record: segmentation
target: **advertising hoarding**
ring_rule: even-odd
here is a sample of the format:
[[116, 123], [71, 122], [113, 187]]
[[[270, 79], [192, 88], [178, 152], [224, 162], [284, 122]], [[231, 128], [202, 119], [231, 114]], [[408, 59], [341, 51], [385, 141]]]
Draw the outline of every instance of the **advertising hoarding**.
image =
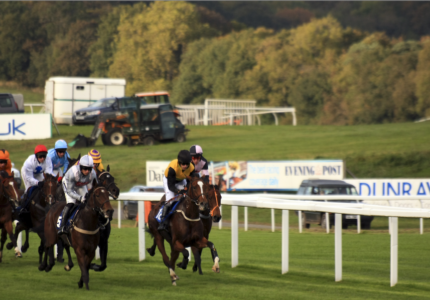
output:
[[[344, 178], [344, 164], [342, 160], [297, 160], [293, 161], [235, 161], [211, 162], [209, 166], [210, 182], [214, 182], [219, 185], [222, 191], [297, 191], [302, 181], [306, 179], [325, 179], [340, 180]], [[162, 177], [170, 161], [147, 161], [147, 186], [163, 186]]]
[[0, 123], [0, 140], [22, 140], [43, 139], [52, 138], [51, 116], [50, 114], [1, 114]]

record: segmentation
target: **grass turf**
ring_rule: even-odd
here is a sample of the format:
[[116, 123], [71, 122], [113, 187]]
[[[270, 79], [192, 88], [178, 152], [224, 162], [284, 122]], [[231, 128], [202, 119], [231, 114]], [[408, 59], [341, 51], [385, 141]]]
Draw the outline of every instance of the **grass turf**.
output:
[[[239, 231], [239, 266], [231, 269], [231, 232], [227, 229], [219, 230], [215, 228], [209, 238], [216, 244], [221, 260], [221, 274], [212, 273], [210, 254], [208, 250], [203, 250], [203, 276], [193, 273], [190, 264], [187, 270], [176, 270], [180, 279], [176, 287], [171, 286], [169, 275], [158, 250], [153, 258], [148, 255], [146, 260], [138, 262], [137, 228], [127, 227], [121, 229], [113, 228], [109, 243], [108, 268], [102, 273], [90, 272], [90, 291], [78, 290], [77, 283], [81, 274], [74, 253], [72, 255], [75, 265], [71, 272], [63, 271], [63, 264], [57, 263], [50, 273], [37, 271], [37, 250], [38, 238], [36, 234], [30, 234], [31, 246], [22, 259], [15, 258], [12, 251], [4, 251], [4, 259], [0, 266], [0, 275], [3, 299], [22, 299], [28, 297], [39, 299], [60, 295], [62, 299], [86, 299], [90, 296], [105, 299], [202, 299], [279, 299], [288, 297], [292, 299], [334, 299], [342, 297], [349, 299], [421, 299], [429, 297], [430, 285], [428, 278], [429, 261], [426, 257], [430, 246], [426, 241], [430, 234], [399, 233], [399, 283], [394, 287], [390, 287], [390, 236], [386, 233], [373, 233], [368, 231], [359, 235], [348, 231], [343, 233], [343, 281], [334, 282], [334, 235], [317, 232], [309, 232], [300, 234], [290, 229], [290, 256], [289, 273], [281, 275], [281, 232], [277, 231], [273, 233], [266, 230]], [[152, 241], [148, 234], [146, 236], [147, 247]], [[123, 224], [130, 227], [132, 222], [128, 221]]]

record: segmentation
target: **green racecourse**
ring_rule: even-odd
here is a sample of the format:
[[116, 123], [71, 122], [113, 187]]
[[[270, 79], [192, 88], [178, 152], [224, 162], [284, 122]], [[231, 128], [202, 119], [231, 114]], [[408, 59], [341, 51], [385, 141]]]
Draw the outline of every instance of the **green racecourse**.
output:
[[[137, 228], [132, 227], [133, 220], [122, 223], [127, 227], [119, 229], [114, 226], [109, 242], [108, 268], [102, 273], [90, 272], [90, 291], [79, 290], [77, 284], [80, 277], [80, 270], [73, 252], [72, 256], [76, 266], [69, 272], [64, 271], [63, 264], [57, 263], [50, 273], [38, 271], [37, 245], [40, 243], [36, 234], [30, 234], [30, 248], [21, 259], [14, 258], [13, 251], [5, 251], [3, 261], [0, 265], [1, 299], [47, 299], [56, 298], [76, 300], [93, 298], [100, 299], [290, 299], [421, 299], [429, 298], [430, 284], [429, 279], [430, 261], [428, 257], [429, 249], [429, 232], [422, 235], [415, 233], [399, 233], [399, 283], [395, 286], [390, 288], [390, 237], [386, 232], [373, 234], [368, 231], [359, 235], [348, 230], [343, 235], [343, 281], [334, 282], [334, 235], [320, 232], [306, 232], [299, 235], [295, 229], [290, 229], [290, 261], [288, 273], [281, 275], [281, 231], [273, 232], [266, 230], [239, 231], [239, 266], [231, 269], [231, 230], [214, 228], [210, 239], [215, 242], [221, 259], [220, 265], [221, 273], [216, 274], [211, 271], [211, 259], [208, 249], [203, 251], [202, 276], [192, 272], [190, 264], [187, 270], [176, 270], [180, 279], [175, 287], [171, 285], [169, 275], [158, 250], [153, 258], [148, 255], [146, 260], [138, 262]], [[146, 239], [147, 245], [153, 242], [147, 234]]]
[[[388, 218], [378, 217], [372, 223], [372, 229], [358, 234], [353, 226], [343, 232], [343, 282], [334, 282], [334, 232], [327, 235], [319, 226], [312, 226], [301, 234], [297, 234], [297, 217], [290, 211], [290, 271], [281, 276], [281, 236], [280, 229], [273, 233], [266, 229], [245, 232], [241, 229], [239, 235], [239, 266], [231, 269], [231, 231], [226, 225], [221, 231], [216, 224], [210, 238], [216, 245], [221, 258], [221, 274], [212, 274], [209, 251], [205, 250], [203, 256], [203, 276], [192, 273], [191, 269], [176, 271], [180, 277], [177, 287], [171, 286], [167, 270], [161, 261], [159, 252], [142, 262], [138, 262], [137, 229], [133, 227], [135, 221], [123, 221], [123, 229], [118, 229], [114, 219], [112, 234], [109, 240], [108, 269], [101, 273], [90, 272], [90, 292], [77, 290], [80, 273], [74, 253], [75, 268], [68, 274], [60, 263], [49, 273], [39, 272], [37, 258], [38, 236], [30, 233], [30, 248], [22, 259], [16, 259], [12, 251], [4, 250], [0, 267], [1, 299], [44, 299], [55, 296], [64, 299], [85, 299], [89, 296], [106, 299], [281, 299], [335, 299], [341, 297], [351, 299], [421, 299], [430, 297], [430, 268], [429, 249], [430, 221], [425, 220], [425, 234], [419, 235], [419, 219], [403, 218], [399, 219], [399, 284], [390, 288], [390, 237], [387, 232]], [[201, 145], [207, 158], [214, 161], [229, 160], [284, 160], [330, 158], [344, 160], [348, 169], [360, 178], [430, 178], [430, 122], [351, 126], [237, 126], [213, 127], [191, 126], [185, 144], [168, 143], [151, 146], [103, 146], [100, 139], [95, 146], [102, 154], [103, 165], [109, 165], [121, 191], [126, 191], [133, 185], [146, 183], [146, 160], [173, 160], [179, 151], [195, 144]], [[60, 135], [52, 128], [53, 138], [44, 140], [1, 141], [0, 148], [8, 149], [16, 168], [20, 169], [37, 144], [42, 143], [51, 149], [57, 139], [62, 138], [69, 142], [79, 133], [89, 137], [93, 126], [75, 126], [59, 125]], [[270, 225], [270, 209], [249, 209], [249, 223]], [[90, 148], [72, 149], [68, 150], [72, 157], [87, 153]], [[223, 221], [230, 222], [230, 206], [223, 206]], [[275, 212], [277, 226], [281, 225], [281, 211]], [[37, 97], [30, 93], [31, 99], [27, 102], [38, 103]], [[240, 209], [240, 220], [243, 221], [243, 209]], [[147, 246], [152, 242], [147, 234]]]

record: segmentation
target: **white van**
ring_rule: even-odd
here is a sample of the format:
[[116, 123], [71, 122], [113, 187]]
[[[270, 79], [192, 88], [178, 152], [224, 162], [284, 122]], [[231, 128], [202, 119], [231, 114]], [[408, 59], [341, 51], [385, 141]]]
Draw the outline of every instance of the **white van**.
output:
[[78, 109], [84, 108], [94, 102], [103, 98], [114, 97], [121, 97], [125, 96], [126, 79], [97, 78], [77, 77], [51, 77], [46, 81], [45, 88], [45, 110], [53, 116], [55, 123], [60, 124], [72, 124], [72, 117], [74, 112]]

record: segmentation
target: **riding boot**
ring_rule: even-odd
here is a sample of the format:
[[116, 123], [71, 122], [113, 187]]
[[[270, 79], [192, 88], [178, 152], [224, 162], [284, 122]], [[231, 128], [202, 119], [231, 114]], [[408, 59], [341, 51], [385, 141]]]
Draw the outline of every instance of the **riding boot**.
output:
[[169, 219], [167, 218], [165, 218], [169, 211], [171, 207], [174, 202], [175, 201], [168, 201], [170, 202], [166, 202], [165, 206], [163, 208], [162, 215], [161, 213], [160, 219], [162, 220], [159, 225], [158, 230], [167, 230], [167, 226]]
[[73, 206], [73, 203], [68, 203], [64, 208], [63, 210], [63, 214], [60, 226], [60, 228], [57, 233], [58, 235], [67, 234], [68, 234], [68, 232], [66, 228], [65, 229], [67, 221], [69, 212], [71, 207]]

